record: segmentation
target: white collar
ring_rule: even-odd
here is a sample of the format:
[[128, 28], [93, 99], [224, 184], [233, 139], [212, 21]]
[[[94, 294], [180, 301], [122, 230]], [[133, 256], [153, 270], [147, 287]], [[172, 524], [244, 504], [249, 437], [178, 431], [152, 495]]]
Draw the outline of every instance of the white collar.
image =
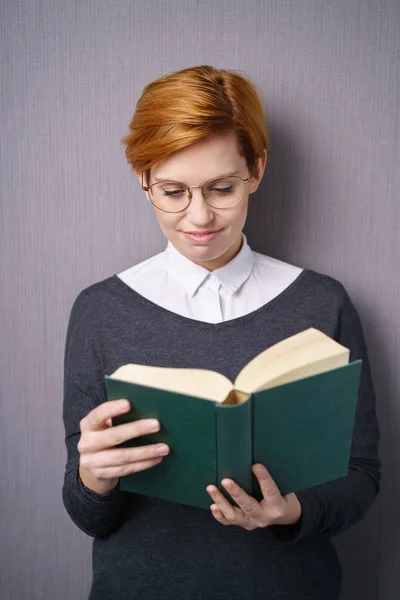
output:
[[253, 269], [254, 263], [254, 255], [247, 242], [246, 236], [242, 233], [242, 245], [238, 254], [228, 263], [222, 267], [211, 272], [184, 256], [169, 241], [165, 251], [166, 255], [165, 268], [168, 273], [183, 289], [188, 296], [193, 298], [199, 288], [208, 277], [213, 276], [218, 280], [228, 293], [233, 294], [240, 288], [249, 277]]

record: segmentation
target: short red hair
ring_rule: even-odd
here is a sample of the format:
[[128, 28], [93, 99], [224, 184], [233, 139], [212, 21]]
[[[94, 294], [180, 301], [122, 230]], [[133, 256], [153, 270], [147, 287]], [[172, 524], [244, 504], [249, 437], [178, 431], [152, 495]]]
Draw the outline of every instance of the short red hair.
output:
[[254, 84], [241, 74], [228, 70], [219, 70], [209, 66], [198, 66], [185, 69], [165, 75], [147, 85], [137, 103], [135, 112], [129, 126], [129, 132], [122, 140], [128, 162], [138, 175], [149, 171], [153, 165], [177, 151], [209, 136], [232, 132], [236, 134], [240, 152], [245, 157], [250, 173], [258, 159], [263, 157], [269, 146], [265, 115], [259, 94]]

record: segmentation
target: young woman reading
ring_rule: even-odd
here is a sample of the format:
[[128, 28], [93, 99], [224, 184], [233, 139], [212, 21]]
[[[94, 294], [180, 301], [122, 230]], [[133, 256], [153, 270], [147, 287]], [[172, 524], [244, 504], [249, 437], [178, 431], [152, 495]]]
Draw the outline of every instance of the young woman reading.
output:
[[[64, 505], [75, 524], [93, 538], [93, 577], [89, 600], [195, 600], [261, 599], [334, 600], [340, 596], [341, 570], [331, 539], [361, 519], [377, 495], [379, 486], [378, 432], [373, 389], [361, 324], [355, 308], [342, 285], [330, 277], [253, 252], [242, 232], [251, 203], [266, 168], [268, 138], [262, 105], [254, 85], [246, 78], [233, 72], [205, 66], [186, 69], [163, 77], [149, 84], [143, 91], [124, 141], [127, 158], [149, 201], [168, 244], [164, 252], [81, 291], [73, 306], [68, 327], [65, 354], [64, 419], [68, 454], [63, 491]], [[247, 494], [232, 480], [221, 481], [234, 503], [227, 500], [214, 485], [206, 487], [210, 497], [210, 511], [125, 492], [119, 487], [119, 477], [154, 468], [169, 456], [167, 445], [145, 445], [132, 448], [117, 447], [124, 441], [158, 431], [159, 422], [147, 419], [112, 427], [112, 418], [129, 410], [128, 400], [107, 401], [104, 378], [125, 363], [218, 370], [232, 380], [246, 363], [263, 350], [309, 326], [319, 329], [351, 350], [350, 360], [364, 359], [348, 477], [283, 497], [263, 464], [252, 466], [264, 496], [260, 503]]]

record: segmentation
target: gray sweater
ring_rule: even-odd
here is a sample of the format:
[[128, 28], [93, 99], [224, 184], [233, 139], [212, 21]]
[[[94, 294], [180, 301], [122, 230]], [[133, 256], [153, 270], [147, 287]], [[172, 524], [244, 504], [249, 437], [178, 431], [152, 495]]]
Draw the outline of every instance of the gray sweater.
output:
[[[377, 495], [379, 487], [378, 431], [374, 394], [361, 324], [356, 311], [343, 286], [334, 279], [305, 269], [294, 282], [272, 301], [247, 315], [217, 324], [205, 323], [175, 314], [145, 299], [114, 275], [83, 290], [72, 307], [66, 340], [63, 414], [68, 455], [63, 493], [65, 507], [75, 524], [93, 538], [93, 576], [89, 600], [197, 600], [258, 599], [335, 600], [340, 594], [341, 569], [330, 537], [348, 528], [361, 519]], [[79, 479], [77, 445], [80, 435], [80, 420], [93, 408], [107, 399], [103, 377], [128, 362], [158, 366], [203, 368], [218, 371], [233, 380], [246, 363], [266, 348], [309, 327], [316, 327], [351, 349], [351, 360], [363, 358], [363, 368], [348, 477], [297, 493], [302, 506], [302, 520], [294, 526], [276, 526], [248, 531], [236, 526], [224, 526], [215, 521], [210, 511], [123, 492], [118, 487], [105, 497], [88, 490]]]

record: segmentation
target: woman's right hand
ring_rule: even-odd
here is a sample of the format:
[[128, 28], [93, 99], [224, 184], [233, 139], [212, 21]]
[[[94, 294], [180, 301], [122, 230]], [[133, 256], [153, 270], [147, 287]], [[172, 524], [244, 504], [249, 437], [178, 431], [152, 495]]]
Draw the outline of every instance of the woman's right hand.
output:
[[125, 400], [104, 401], [80, 421], [81, 436], [77, 448], [80, 454], [79, 467], [80, 478], [86, 487], [100, 494], [107, 494], [115, 488], [121, 476], [146, 470], [160, 463], [165, 455], [169, 454], [169, 447], [165, 444], [157, 444], [126, 448], [114, 447], [130, 439], [157, 432], [160, 427], [159, 422], [155, 419], [144, 419], [112, 427], [112, 418], [125, 413], [130, 409], [129, 401]]

